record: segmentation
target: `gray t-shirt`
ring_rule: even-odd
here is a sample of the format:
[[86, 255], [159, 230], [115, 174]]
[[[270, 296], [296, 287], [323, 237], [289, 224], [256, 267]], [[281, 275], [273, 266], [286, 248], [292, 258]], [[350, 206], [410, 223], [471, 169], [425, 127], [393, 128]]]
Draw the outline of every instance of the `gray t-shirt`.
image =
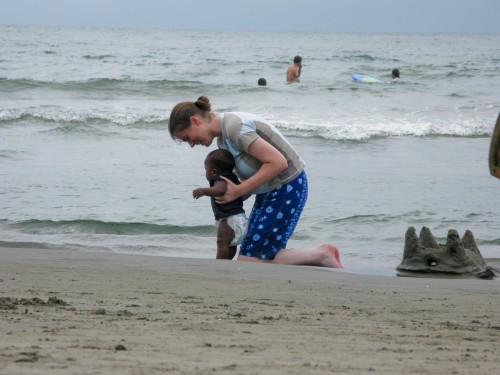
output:
[[221, 121], [222, 137], [218, 142], [219, 148], [225, 149], [231, 152], [235, 160], [235, 172], [241, 180], [247, 179], [254, 175], [260, 168], [262, 163], [247, 153], [252, 142], [259, 138], [261, 138], [273, 146], [284, 156], [287, 161], [288, 167], [277, 176], [252, 192], [258, 194], [266, 193], [278, 187], [295, 179], [303, 170], [305, 166], [304, 162], [293, 148], [279, 131], [273, 126], [258, 116], [252, 114], [239, 112], [233, 112], [229, 113], [221, 114]]

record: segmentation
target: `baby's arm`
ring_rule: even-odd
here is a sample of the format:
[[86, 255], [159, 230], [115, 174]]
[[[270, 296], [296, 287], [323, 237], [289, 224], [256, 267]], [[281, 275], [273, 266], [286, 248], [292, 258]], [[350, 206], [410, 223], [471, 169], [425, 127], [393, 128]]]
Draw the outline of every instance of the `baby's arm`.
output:
[[225, 194], [227, 187], [227, 183], [223, 180], [219, 180], [215, 182], [213, 187], [205, 188], [198, 188], [193, 190], [193, 198], [197, 199], [203, 196], [217, 197], [222, 196]]

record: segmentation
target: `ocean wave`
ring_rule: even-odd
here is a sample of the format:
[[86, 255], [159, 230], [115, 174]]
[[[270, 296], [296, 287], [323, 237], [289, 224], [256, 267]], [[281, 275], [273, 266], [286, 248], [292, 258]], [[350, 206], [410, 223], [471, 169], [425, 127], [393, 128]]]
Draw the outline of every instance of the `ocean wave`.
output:
[[391, 222], [397, 222], [399, 221], [404, 222], [406, 221], [415, 223], [416, 222], [425, 222], [429, 220], [429, 217], [431, 217], [435, 214], [431, 212], [415, 211], [410, 211], [412, 212], [403, 213], [399, 215], [377, 214], [355, 215], [336, 219], [332, 219], [328, 222], [335, 225], [350, 226], [354, 224], [358, 225], [371, 224], [369, 225], [378, 224], [383, 224]]
[[[129, 79], [103, 78], [92, 78], [82, 81], [45, 81], [26, 78], [19, 78], [15, 79], [5, 78], [0, 78], [0, 84], [5, 92], [17, 92], [27, 90], [35, 89], [70, 91], [82, 92], [93, 91], [106, 90], [115, 92], [117, 90], [126, 90], [129, 92], [143, 92], [145, 88], [150, 87], [158, 89], [181, 86], [186, 84], [186, 82], [182, 82], [166, 80], [141, 81]], [[200, 82], [189, 82], [192, 86], [197, 86], [201, 84]]]
[[[91, 234], [124, 236], [139, 235], [189, 235], [199, 237], [211, 237], [215, 235], [215, 230], [213, 225], [192, 226], [164, 225], [150, 223], [132, 222], [108, 222], [97, 220], [82, 220], [84, 219], [55, 221], [53, 220], [38, 220], [34, 219], [30, 220], [7, 223], [8, 229], [13, 229], [26, 234], [34, 235], [41, 234], [45, 235], [62, 234], [70, 234], [75, 235], [82, 234], [93, 235]], [[4, 221], [3, 225], [7, 224]]]
[[394, 120], [382, 123], [378, 120], [370, 121], [370, 118], [355, 118], [344, 124], [321, 123], [313, 124], [297, 121], [289, 122], [283, 122], [278, 126], [287, 136], [303, 138], [315, 138], [339, 141], [366, 142], [366, 141], [396, 137], [470, 137], [490, 137], [492, 131], [491, 124], [487, 123], [481, 124], [474, 123], [472, 124], [467, 120], [460, 123], [438, 122], [432, 123], [428, 122], [410, 123], [406, 121], [400, 121]]
[[214, 257], [214, 252], [216, 232], [214, 226], [182, 226], [135, 222], [108, 222], [96, 220], [29, 220], [14, 222], [4, 219], [0, 223], [0, 232], [2, 236], [0, 247], [69, 250], [108, 252], [146, 255], [209, 258]]
[[13, 241], [0, 241], [0, 247], [5, 248], [17, 248], [32, 249], [36, 249], [55, 248], [45, 243], [37, 242]]
[[481, 244], [489, 245], [493, 245], [500, 246], [500, 238], [497, 238], [492, 240], [476, 241], [479, 242]]
[[5, 149], [0, 151], [0, 159], [11, 160], [25, 160], [29, 159], [29, 153], [24, 151], [10, 150], [5, 150]]
[[91, 94], [98, 97], [109, 96], [117, 97], [130, 96], [153, 97], [160, 97], [170, 94], [174, 94], [178, 95], [180, 92], [197, 95], [201, 92], [212, 92], [215, 90], [228, 90], [236, 92], [244, 92], [255, 88], [245, 84], [236, 84], [218, 83], [220, 84], [207, 83], [196, 80], [169, 80], [165, 79], [155, 80], [142, 80], [126, 78], [92, 78], [81, 81], [47, 81], [24, 78], [15, 78], [15, 79], [0, 77], [0, 84], [3, 92], [10, 93], [21, 93], [28, 90], [38, 90], [50, 92], [60, 91], [65, 92], [73, 92], [81, 96], [85, 96]]
[[88, 54], [83, 56], [84, 59], [93, 60], [105, 60], [117, 57], [113, 55], [90, 55]]
[[[416, 227], [425, 226], [432, 222], [436, 223], [436, 220], [439, 220], [435, 226], [435, 230], [447, 230], [451, 228], [458, 228], [469, 225], [475, 225], [472, 223], [480, 223], [477, 225], [481, 227], [481, 223], [488, 223], [496, 221], [496, 217], [493, 213], [473, 214], [466, 214], [463, 219], [455, 219], [451, 220], [442, 218], [438, 212], [418, 210], [413, 211], [403, 212], [397, 215], [385, 214], [373, 214], [355, 215], [327, 220], [327, 223], [335, 225], [345, 226], [360, 225], [373, 225], [391, 223], [408, 223], [408, 226], [412, 226]], [[499, 238], [490, 240], [492, 244], [499, 244]]]
[[369, 54], [363, 53], [353, 53], [351, 54], [345, 54], [347, 55], [341, 57], [340, 60], [343, 61], [348, 61], [367, 62], [372, 62], [377, 60], [377, 58]]
[[84, 126], [93, 125], [99, 125], [112, 123], [117, 125], [143, 127], [148, 125], [155, 127], [155, 125], [165, 127], [166, 114], [160, 115], [152, 113], [141, 113], [108, 109], [81, 109], [53, 106], [43, 106], [23, 109], [6, 109], [0, 110], [0, 125], [5, 124], [15, 125], [17, 123], [23, 124], [27, 122], [41, 122], [45, 124], [80, 125]]
[[[374, 118], [352, 114], [350, 119], [304, 119], [293, 117], [280, 119], [276, 121], [271, 120], [282, 132], [291, 137], [320, 139], [353, 142], [359, 142], [396, 137], [491, 137], [493, 120], [482, 119], [481, 121], [465, 118], [450, 120], [436, 120], [432, 122], [424, 119], [411, 120], [402, 118], [380, 119], [379, 115]], [[143, 129], [166, 129], [168, 122], [168, 110], [143, 110], [139, 112], [134, 108], [71, 108], [60, 106], [42, 106], [19, 109], [15, 108], [8, 108], [0, 110], [0, 126], [35, 126], [42, 125], [50, 127], [49, 131], [61, 132], [65, 134], [78, 134], [85, 133], [98, 135], [119, 135], [120, 127]], [[105, 129], [109, 125], [119, 126], [112, 129]], [[41, 131], [47, 131], [46, 127], [41, 127]], [[474, 109], [466, 108], [467, 112]]]

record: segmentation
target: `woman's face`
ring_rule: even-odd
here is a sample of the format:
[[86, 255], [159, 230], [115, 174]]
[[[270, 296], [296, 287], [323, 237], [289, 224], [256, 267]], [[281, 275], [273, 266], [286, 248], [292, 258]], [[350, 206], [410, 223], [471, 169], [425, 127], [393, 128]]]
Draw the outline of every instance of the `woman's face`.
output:
[[174, 132], [174, 137], [182, 142], [186, 142], [192, 147], [198, 145], [202, 145], [206, 147], [210, 146], [212, 142], [214, 137], [210, 132], [209, 125], [205, 120], [197, 116], [191, 116], [190, 120], [192, 124], [187, 128], [181, 131]]

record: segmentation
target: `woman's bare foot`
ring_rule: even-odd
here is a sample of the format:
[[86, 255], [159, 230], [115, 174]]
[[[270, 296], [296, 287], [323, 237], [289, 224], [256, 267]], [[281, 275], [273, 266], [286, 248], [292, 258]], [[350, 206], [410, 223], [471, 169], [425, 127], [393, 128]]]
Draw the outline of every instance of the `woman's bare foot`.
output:
[[327, 243], [319, 246], [318, 249], [324, 251], [325, 253], [324, 265], [325, 267], [336, 268], [344, 268], [344, 267], [340, 260], [340, 254], [338, 249], [336, 246]]

